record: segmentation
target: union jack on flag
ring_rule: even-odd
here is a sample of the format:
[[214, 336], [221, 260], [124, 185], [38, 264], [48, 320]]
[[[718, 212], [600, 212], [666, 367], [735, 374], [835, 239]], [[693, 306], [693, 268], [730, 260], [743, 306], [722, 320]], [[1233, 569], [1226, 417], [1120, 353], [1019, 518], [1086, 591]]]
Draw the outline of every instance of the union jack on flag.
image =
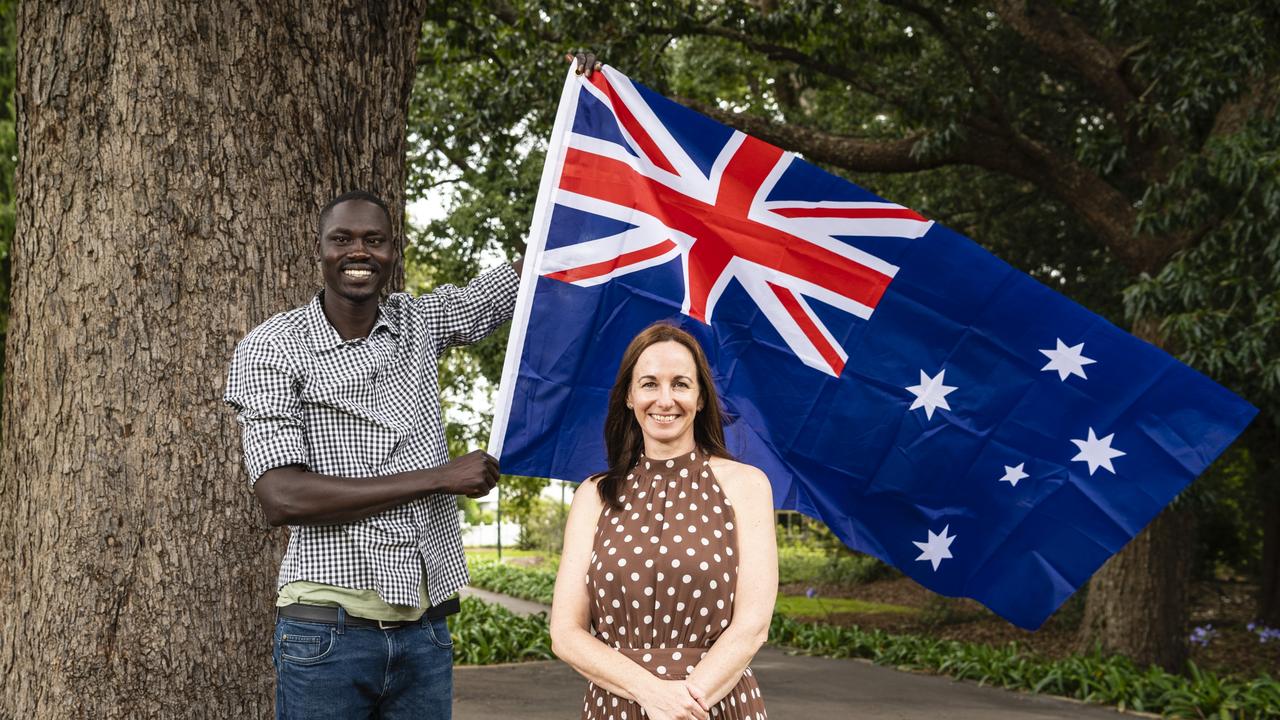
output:
[[684, 108], [607, 67], [588, 80], [571, 72], [564, 87], [532, 226], [490, 445], [507, 473], [579, 480], [606, 467], [602, 433], [606, 401], [623, 349], [635, 334], [658, 319], [680, 324], [706, 349], [731, 425], [726, 429], [731, 451], [769, 475], [777, 504], [821, 519], [851, 548], [878, 556], [939, 593], [974, 597], [1018, 625], [1035, 629], [1110, 556], [1137, 533], [1241, 432], [1256, 410], [1207, 378], [1002, 262], [968, 239], [781, 150]]
[[618, 220], [632, 226], [620, 233], [546, 251], [540, 266], [540, 275], [587, 287], [679, 258], [685, 290], [680, 312], [704, 323], [711, 323], [717, 301], [731, 280], [737, 280], [794, 353], [807, 365], [839, 377], [848, 355], [804, 298], [813, 298], [863, 319], [869, 318], [899, 268], [838, 238], [854, 236], [917, 238], [932, 224], [910, 209], [886, 201], [768, 200], [774, 188], [795, 159], [794, 155], [735, 130], [707, 168], [700, 166], [660, 120], [633, 84], [611, 68], [606, 68], [581, 87], [614, 116], [622, 142], [585, 133], [571, 132], [554, 201], [559, 206]]

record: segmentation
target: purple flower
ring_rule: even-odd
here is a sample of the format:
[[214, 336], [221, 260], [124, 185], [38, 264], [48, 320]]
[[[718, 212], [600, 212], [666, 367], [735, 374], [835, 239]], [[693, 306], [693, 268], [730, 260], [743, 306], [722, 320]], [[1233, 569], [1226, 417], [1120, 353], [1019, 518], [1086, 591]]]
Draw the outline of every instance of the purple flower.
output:
[[1257, 634], [1260, 643], [1266, 643], [1272, 641], [1280, 641], [1280, 628], [1273, 628], [1253, 622], [1246, 624], [1247, 631]]
[[812, 587], [808, 587], [805, 594], [807, 598], [812, 599], [816, 597], [818, 593], [817, 593], [816, 589]]
[[1203, 647], [1207, 647], [1211, 640], [1217, 635], [1217, 631], [1213, 629], [1212, 623], [1196, 627], [1189, 638], [1189, 642]]

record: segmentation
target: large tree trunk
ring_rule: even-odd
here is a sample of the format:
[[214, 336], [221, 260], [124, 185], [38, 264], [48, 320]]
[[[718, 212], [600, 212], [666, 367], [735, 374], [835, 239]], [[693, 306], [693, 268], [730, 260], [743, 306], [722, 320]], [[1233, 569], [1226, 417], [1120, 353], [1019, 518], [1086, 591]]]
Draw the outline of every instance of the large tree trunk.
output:
[[[1172, 671], [1183, 671], [1187, 655], [1187, 630], [1194, 537], [1196, 525], [1194, 512], [1176, 504], [1164, 510], [1122, 550], [1107, 561], [1090, 581], [1086, 598], [1084, 618], [1079, 631], [1078, 644], [1085, 652], [1099, 646], [1104, 652], [1123, 654], [1143, 665], [1155, 664]], [[1156, 320], [1135, 322], [1133, 334], [1159, 345], [1161, 340]]]
[[1189, 615], [1189, 587], [1194, 540], [1194, 514], [1187, 508], [1171, 507], [1165, 509], [1153, 522], [1101, 568], [1090, 581], [1085, 603], [1085, 614], [1080, 630], [1079, 644], [1085, 652], [1098, 646], [1106, 653], [1123, 654], [1144, 665], [1154, 663], [1172, 671], [1184, 670], [1187, 653], [1186, 627]]
[[268, 529], [246, 485], [236, 424], [220, 399], [232, 346], [247, 330], [274, 313], [305, 302], [318, 284], [312, 244], [318, 206], [338, 191], [359, 187], [383, 193], [395, 208], [402, 206], [406, 114], [422, 10], [413, 1], [155, 2], [102, 0], [67, 4], [25, 2], [19, 10], [17, 224], [0, 469], [0, 718], [235, 718], [268, 716], [272, 708], [270, 646], [274, 581], [283, 534]]

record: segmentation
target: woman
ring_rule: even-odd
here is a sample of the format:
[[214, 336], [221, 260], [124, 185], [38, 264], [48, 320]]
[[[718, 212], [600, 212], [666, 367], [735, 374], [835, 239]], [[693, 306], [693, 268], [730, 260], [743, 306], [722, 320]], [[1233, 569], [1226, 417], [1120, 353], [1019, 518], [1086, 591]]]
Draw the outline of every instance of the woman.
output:
[[732, 460], [725, 447], [720, 407], [705, 356], [694, 337], [672, 325], [656, 324], [639, 333], [626, 349], [609, 400], [605, 431], [609, 470], [585, 480], [573, 497], [550, 618], [553, 651], [590, 681], [581, 717], [596, 720], [640, 720], [642, 708], [650, 720], [765, 718], [765, 710], [749, 662], [766, 638], [776, 596], [777, 568], [773, 505], [769, 480], [759, 469]]

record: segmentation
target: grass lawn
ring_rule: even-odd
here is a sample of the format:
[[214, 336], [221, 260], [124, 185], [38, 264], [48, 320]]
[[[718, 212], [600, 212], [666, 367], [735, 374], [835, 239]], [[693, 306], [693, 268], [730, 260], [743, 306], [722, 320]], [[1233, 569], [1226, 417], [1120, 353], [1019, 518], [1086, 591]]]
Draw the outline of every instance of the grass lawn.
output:
[[819, 618], [827, 614], [850, 613], [876, 614], [887, 613], [917, 613], [917, 609], [899, 605], [866, 601], [852, 598], [826, 598], [818, 597], [812, 598], [802, 595], [787, 595], [779, 594], [774, 611], [780, 614], [791, 617]]

